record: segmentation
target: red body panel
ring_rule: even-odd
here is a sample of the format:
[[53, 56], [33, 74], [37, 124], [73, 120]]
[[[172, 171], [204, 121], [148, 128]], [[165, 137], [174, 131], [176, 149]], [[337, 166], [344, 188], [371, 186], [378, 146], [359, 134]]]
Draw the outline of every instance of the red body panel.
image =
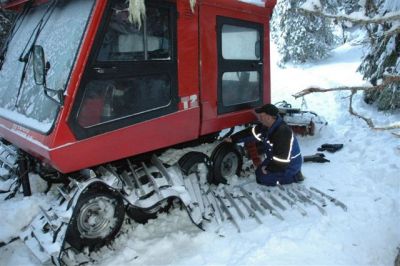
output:
[[[106, 1], [97, 1], [83, 41], [66, 91], [65, 102], [59, 113], [54, 128], [49, 135], [43, 135], [0, 118], [0, 135], [18, 147], [52, 166], [61, 172], [66, 173], [111, 161], [167, 147], [176, 144], [196, 139], [200, 136], [254, 120], [255, 116], [251, 110], [242, 111], [217, 116], [217, 51], [215, 23], [217, 15], [221, 15], [264, 24], [264, 102], [270, 102], [269, 37], [269, 20], [275, 1], [268, 1], [265, 8], [247, 4], [233, 0], [220, 0], [216, 3], [211, 0], [197, 1], [195, 12], [191, 11], [188, 0], [177, 0], [178, 17], [177, 21], [178, 77], [179, 95], [181, 103], [177, 112], [82, 140], [77, 140], [67, 122], [90, 52], [106, 6]], [[18, 4], [27, 1], [15, 1], [6, 5], [13, 8]]]

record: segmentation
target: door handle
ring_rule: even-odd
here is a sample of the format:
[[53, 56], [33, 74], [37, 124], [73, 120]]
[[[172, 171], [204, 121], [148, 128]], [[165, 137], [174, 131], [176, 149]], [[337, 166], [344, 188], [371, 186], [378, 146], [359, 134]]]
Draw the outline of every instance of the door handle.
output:
[[106, 68], [98, 67], [94, 67], [93, 69], [99, 74], [115, 73], [117, 72], [117, 68], [115, 67]]
[[257, 63], [252, 63], [251, 67], [252, 65], [252, 68], [256, 68], [258, 66], [263, 66], [263, 62], [261, 61]]

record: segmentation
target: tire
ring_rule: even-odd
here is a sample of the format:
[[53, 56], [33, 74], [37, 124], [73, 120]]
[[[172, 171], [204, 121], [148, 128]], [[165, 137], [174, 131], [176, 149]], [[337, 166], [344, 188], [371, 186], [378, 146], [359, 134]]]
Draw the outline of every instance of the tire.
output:
[[242, 167], [243, 161], [242, 155], [239, 150], [235, 144], [226, 142], [222, 142], [215, 148], [212, 154], [211, 159], [213, 163], [213, 169], [214, 183], [217, 184], [223, 183], [224, 184], [228, 183], [228, 180], [235, 175], [239, 175]]
[[181, 170], [185, 175], [189, 175], [197, 170], [197, 166], [202, 163], [206, 165], [208, 173], [207, 174], [207, 180], [208, 184], [213, 182], [212, 169], [212, 163], [209, 157], [205, 154], [200, 152], [192, 151], [190, 152], [189, 152], [184, 155], [179, 159], [178, 164]]
[[71, 246], [81, 252], [84, 247], [88, 247], [90, 251], [96, 250], [110, 243], [119, 231], [123, 222], [125, 214], [125, 207], [121, 197], [112, 193], [111, 191], [94, 192], [93, 190], [90, 190], [82, 195], [74, 209], [74, 214], [66, 234], [66, 240]]

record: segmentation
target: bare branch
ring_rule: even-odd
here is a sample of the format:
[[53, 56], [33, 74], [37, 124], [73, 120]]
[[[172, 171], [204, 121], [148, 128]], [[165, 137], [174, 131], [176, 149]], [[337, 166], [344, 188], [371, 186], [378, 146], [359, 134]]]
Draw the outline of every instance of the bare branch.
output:
[[383, 84], [386, 85], [390, 83], [400, 83], [400, 76], [396, 75], [391, 75], [387, 74], [383, 77], [384, 81]]
[[305, 89], [292, 95], [295, 99], [299, 98], [311, 93], [317, 92], [326, 93], [324, 92], [339, 91], [357, 91], [362, 90], [364, 91], [369, 90], [375, 88], [373, 87], [340, 87], [327, 89], [312, 87]]
[[[349, 113], [365, 121], [370, 128], [376, 130], [391, 130], [400, 128], [400, 123], [384, 126], [377, 126], [373, 123], [372, 119], [364, 117], [355, 111], [352, 106], [353, 101], [353, 97], [358, 91], [377, 90], [382, 90], [386, 85], [394, 83], [400, 83], [400, 76], [386, 75], [383, 80], [382, 84], [376, 86], [346, 87], [340, 87], [327, 89], [317, 88], [311, 87], [294, 94], [293, 97], [296, 99], [315, 92], [324, 92], [339, 91], [343, 91], [347, 90], [352, 92], [349, 99]], [[396, 135], [398, 134], [392, 133]]]
[[362, 116], [356, 112], [354, 110], [352, 106], [353, 98], [354, 95], [356, 94], [357, 90], [352, 90], [352, 91], [349, 102], [349, 110], [350, 114], [351, 114], [365, 121], [370, 128], [375, 128], [375, 126], [373, 122], [370, 118], [365, 118], [367, 117]]
[[400, 127], [400, 122], [399, 124], [395, 124], [386, 126], [375, 126], [374, 129], [379, 130], [388, 130], [399, 129]]
[[383, 80], [382, 84], [375, 86], [366, 86], [346, 87], [347, 86], [334, 88], [325, 89], [313, 87], [308, 88], [296, 93], [292, 96], [296, 99], [300, 97], [302, 97], [308, 94], [316, 92], [320, 92], [322, 93], [334, 91], [358, 91], [377, 90], [381, 90], [389, 84], [394, 83], [400, 83], [400, 76], [394, 75], [385, 75], [383, 79]]

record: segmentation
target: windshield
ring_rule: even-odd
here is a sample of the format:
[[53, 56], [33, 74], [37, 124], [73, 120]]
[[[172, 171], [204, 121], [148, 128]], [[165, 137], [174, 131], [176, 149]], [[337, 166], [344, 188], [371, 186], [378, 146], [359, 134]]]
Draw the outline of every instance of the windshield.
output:
[[10, 41], [4, 63], [0, 72], [0, 116], [32, 129], [45, 133], [50, 131], [58, 112], [59, 105], [47, 97], [45, 95], [43, 86], [35, 84], [32, 66], [32, 55], [26, 64], [25, 77], [23, 77], [25, 63], [18, 61], [22, 53], [28, 51], [32, 44], [36, 30], [39, 21], [47, 14], [52, 14], [38, 36], [36, 43], [44, 48], [46, 60], [50, 63], [50, 68], [47, 73], [47, 88], [65, 91], [74, 62], [95, 0], [71, 0], [69, 1], [58, 1], [52, 13], [46, 11], [51, 3], [31, 8], [24, 18], [20, 18], [16, 25], [21, 24]]

